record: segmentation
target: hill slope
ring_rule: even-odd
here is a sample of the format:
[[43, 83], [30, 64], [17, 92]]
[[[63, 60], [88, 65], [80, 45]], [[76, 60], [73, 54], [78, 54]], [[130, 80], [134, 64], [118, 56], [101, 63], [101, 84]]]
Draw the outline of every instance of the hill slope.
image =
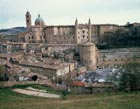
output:
[[23, 32], [27, 31], [26, 30], [26, 28], [24, 27], [13, 27], [15, 28], [6, 29], [2, 29], [0, 30], [0, 34], [5, 35], [17, 34]]

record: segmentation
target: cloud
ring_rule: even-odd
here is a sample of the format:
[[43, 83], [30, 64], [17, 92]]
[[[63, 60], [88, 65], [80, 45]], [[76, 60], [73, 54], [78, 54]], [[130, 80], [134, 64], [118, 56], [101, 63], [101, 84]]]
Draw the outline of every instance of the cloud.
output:
[[76, 17], [78, 18], [81, 23], [86, 23], [89, 16], [93, 21], [91, 22], [98, 23], [116, 23], [120, 24], [124, 23], [129, 20], [129, 21], [134, 22], [139, 22], [140, 16], [139, 11], [140, 13], [140, 0], [10, 0], [0, 0], [0, 15], [1, 13], [0, 22], [0, 28], [6, 28], [16, 26], [14, 25], [21, 26], [25, 26], [25, 14], [28, 9], [31, 12], [33, 23], [38, 13], [40, 13], [46, 23], [47, 24], [51, 25], [51, 24], [55, 25], [60, 24], [74, 24], [74, 21]]

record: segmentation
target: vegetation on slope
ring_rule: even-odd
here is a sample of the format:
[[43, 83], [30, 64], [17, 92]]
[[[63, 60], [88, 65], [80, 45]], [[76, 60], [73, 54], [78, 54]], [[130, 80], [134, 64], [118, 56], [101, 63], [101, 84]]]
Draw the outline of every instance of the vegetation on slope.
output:
[[123, 48], [136, 47], [140, 47], [140, 27], [125, 27], [125, 28], [117, 30], [117, 31], [103, 35], [104, 36], [101, 36], [99, 40], [100, 40], [100, 44], [98, 46], [99, 49], [106, 49], [119, 48]]
[[30, 96], [25, 95], [16, 93], [11, 91], [11, 89], [7, 88], [1, 88], [0, 91], [0, 109], [139, 109], [140, 106], [139, 101], [140, 103], [140, 95], [139, 91], [138, 93], [132, 92], [134, 93], [125, 93], [119, 92], [118, 94], [114, 94], [106, 95], [108, 94], [90, 95], [92, 94], [86, 95], [68, 95], [66, 100], [60, 99], [45, 98]]

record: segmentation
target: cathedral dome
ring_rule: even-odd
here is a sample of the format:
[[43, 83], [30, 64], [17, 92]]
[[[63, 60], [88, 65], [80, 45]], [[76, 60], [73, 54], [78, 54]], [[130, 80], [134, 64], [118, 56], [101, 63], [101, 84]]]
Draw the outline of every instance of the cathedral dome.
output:
[[38, 25], [43, 26], [44, 25], [44, 21], [43, 18], [40, 17], [40, 13], [38, 16], [38, 18], [36, 18], [35, 23], [35, 25]]
[[35, 23], [36, 22], [44, 22], [42, 18], [41, 18], [39, 14], [37, 19], [36, 17]]

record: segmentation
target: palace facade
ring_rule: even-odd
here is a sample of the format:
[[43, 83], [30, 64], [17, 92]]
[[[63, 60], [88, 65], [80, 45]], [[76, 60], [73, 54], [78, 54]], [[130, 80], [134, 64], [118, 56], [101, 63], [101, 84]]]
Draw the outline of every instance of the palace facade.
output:
[[[51, 44], [79, 44], [87, 42], [88, 40], [89, 25], [90, 19], [89, 19], [88, 23], [84, 24], [80, 24], [76, 18], [75, 23], [74, 25], [65, 25], [51, 26], [45, 25], [45, 23], [42, 17], [39, 14], [35, 21], [35, 23], [33, 26], [32, 23], [30, 11], [29, 13], [28, 10], [25, 16], [26, 20], [26, 24], [28, 31], [28, 32], [25, 37], [25, 42], [39, 42]], [[119, 27], [120, 26], [112, 24], [108, 24], [98, 25], [90, 24], [91, 26], [91, 41], [96, 44], [99, 43], [99, 37], [101, 37], [104, 33], [108, 32], [112, 32], [116, 31]]]

